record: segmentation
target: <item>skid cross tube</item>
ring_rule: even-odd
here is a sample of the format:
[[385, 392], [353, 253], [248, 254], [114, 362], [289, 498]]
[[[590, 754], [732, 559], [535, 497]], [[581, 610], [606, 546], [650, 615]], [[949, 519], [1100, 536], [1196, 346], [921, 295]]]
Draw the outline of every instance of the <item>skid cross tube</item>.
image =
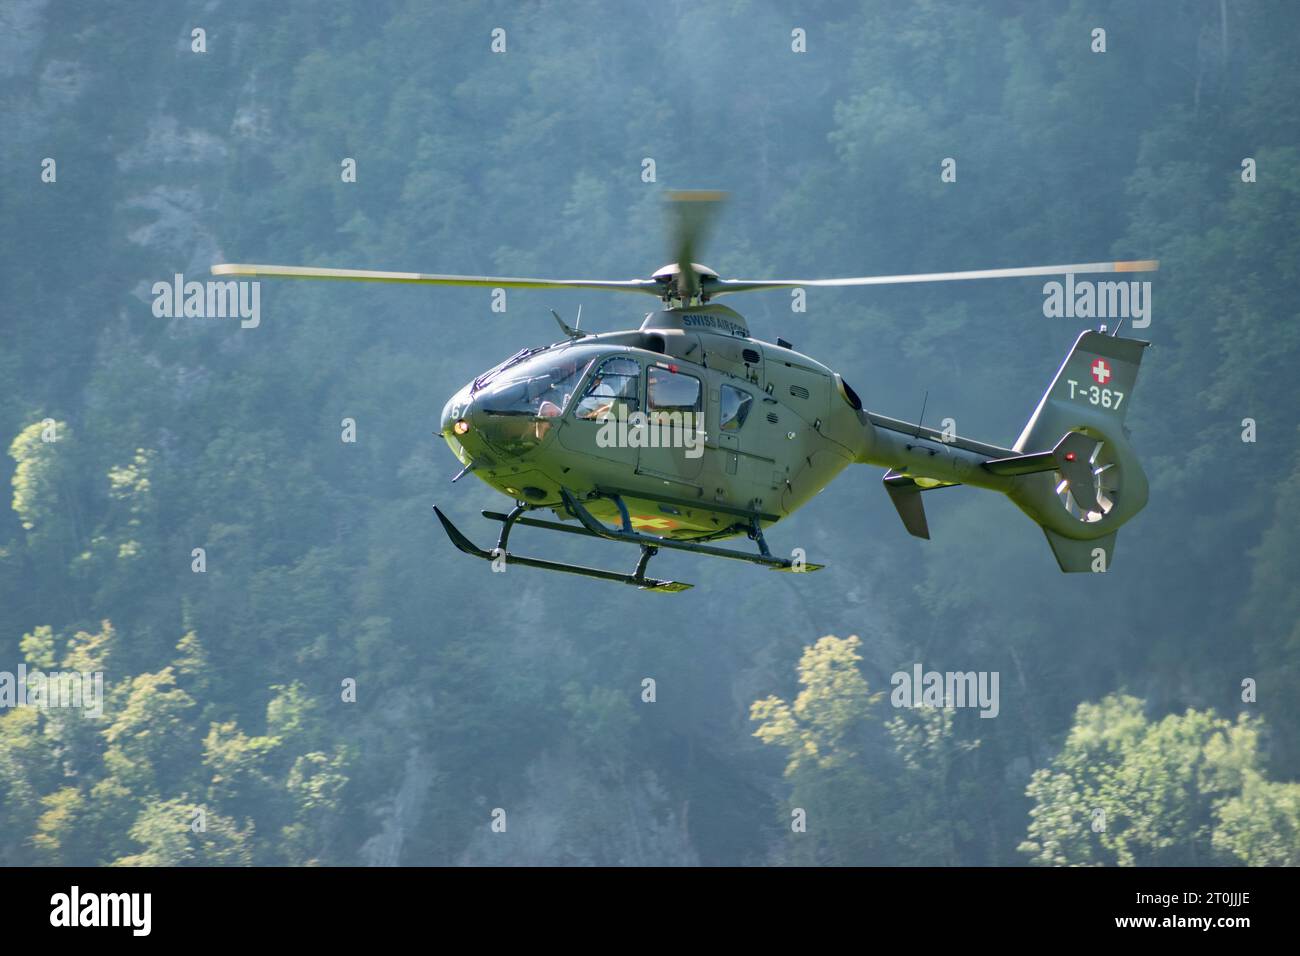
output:
[[[618, 507], [623, 526], [622, 530], [611, 529], [597, 519], [566, 489], [561, 489], [561, 495], [568, 510], [578, 519], [589, 534], [601, 538], [652, 547], [686, 551], [705, 555], [739, 560], [766, 566], [775, 570], [796, 570], [794, 560], [778, 558], [772, 555], [764, 539], [757, 517], [751, 517], [748, 535], [757, 542], [761, 552], [757, 554], [691, 542], [653, 536], [632, 530], [629, 513], [620, 495], [599, 494], [599, 497], [608, 497]], [[805, 571], [820, 570], [824, 565], [805, 563], [799, 567]], [[557, 523], [545, 522], [546, 526], [564, 528]], [[530, 519], [529, 524], [543, 524]]]
[[[454, 546], [463, 553], [492, 562], [498, 560], [511, 564], [573, 574], [632, 585], [644, 590], [666, 593], [684, 590], [693, 586], [687, 583], [645, 577], [645, 571], [650, 558], [657, 552], [656, 548], [644, 546], [634, 572], [630, 574], [513, 554], [506, 550], [510, 530], [516, 522], [545, 527], [552, 524], [522, 517], [528, 506], [518, 503], [508, 515], [491, 514], [491, 517], [502, 521], [502, 529], [496, 546], [491, 552], [478, 547], [455, 526], [436, 505], [433, 510]], [[560, 526], [562, 530], [575, 531], [579, 530]]]

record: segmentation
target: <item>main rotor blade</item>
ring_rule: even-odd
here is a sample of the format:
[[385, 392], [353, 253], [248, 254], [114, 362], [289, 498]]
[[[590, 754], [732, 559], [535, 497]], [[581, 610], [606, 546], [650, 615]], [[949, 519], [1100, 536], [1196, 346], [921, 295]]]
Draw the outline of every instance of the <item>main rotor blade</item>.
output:
[[679, 267], [676, 278], [679, 294], [687, 300], [699, 292], [699, 278], [693, 266], [707, 237], [713, 222], [727, 194], [720, 191], [690, 190], [669, 192], [667, 198], [673, 212], [672, 248], [673, 260]]
[[1133, 260], [1112, 262], [1026, 267], [956, 272], [802, 280], [719, 280], [710, 283], [706, 292], [712, 296], [733, 292], [752, 291], [767, 289], [805, 287], [849, 287], [1017, 277], [1078, 274], [1144, 272], [1156, 271], [1159, 266], [1158, 260]]
[[661, 293], [658, 283], [650, 279], [610, 280], [553, 279], [429, 274], [276, 265], [228, 263], [215, 265], [210, 269], [213, 275], [284, 278], [344, 280], [420, 284], [531, 289], [589, 289], [613, 291], [643, 292], [657, 295]]

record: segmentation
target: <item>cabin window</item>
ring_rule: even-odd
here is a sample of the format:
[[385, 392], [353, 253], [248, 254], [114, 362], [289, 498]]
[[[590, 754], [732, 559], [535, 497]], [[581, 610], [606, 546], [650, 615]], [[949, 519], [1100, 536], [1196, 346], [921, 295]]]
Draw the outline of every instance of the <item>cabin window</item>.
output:
[[753, 398], [749, 393], [729, 385], [722, 385], [720, 396], [720, 429], [726, 431], [738, 431], [744, 424], [753, 402]]
[[658, 413], [699, 413], [702, 409], [702, 389], [700, 380], [693, 376], [680, 373], [665, 368], [653, 367], [648, 370], [647, 387], [647, 403], [652, 418]]
[[639, 395], [641, 365], [634, 359], [620, 356], [607, 359], [600, 365], [592, 376], [575, 412], [576, 418], [603, 422], [611, 416], [624, 418], [640, 409]]

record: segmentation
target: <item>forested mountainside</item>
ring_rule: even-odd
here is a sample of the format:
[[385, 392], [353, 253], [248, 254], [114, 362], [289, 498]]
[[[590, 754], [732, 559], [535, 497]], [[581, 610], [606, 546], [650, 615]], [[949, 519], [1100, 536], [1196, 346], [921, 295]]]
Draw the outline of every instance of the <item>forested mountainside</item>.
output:
[[[1300, 864], [1300, 579], [1296, 574], [1300, 474], [1295, 367], [1300, 354], [1300, 6], [1285, 1], [848, 3], [514, 3], [70, 3], [11, 0], [0, 10], [0, 447], [13, 507], [0, 510], [0, 667], [104, 673], [104, 713], [11, 706], [0, 711], [0, 864]], [[768, 539], [829, 566], [810, 576], [664, 553], [657, 570], [697, 585], [671, 596], [516, 567], [501, 575], [453, 550], [432, 516], [434, 503], [483, 539], [480, 511], [505, 501], [473, 477], [449, 485], [459, 466], [436, 433], [443, 403], [459, 386], [518, 349], [557, 338], [551, 307], [597, 331], [639, 325], [643, 303], [600, 293], [512, 291], [500, 313], [486, 290], [262, 281], [259, 323], [156, 315], [154, 284], [206, 279], [215, 261], [263, 262], [452, 273], [628, 278], [648, 275], [668, 258], [662, 201], [670, 188], [724, 188], [731, 200], [701, 260], [725, 276], [823, 277], [1155, 258], [1146, 356], [1126, 424], [1152, 484], [1148, 508], [1124, 528], [1106, 574], [1061, 575], [1040, 530], [1003, 497], [960, 487], [929, 496], [930, 542], [906, 535], [873, 468], [853, 467]], [[1042, 279], [808, 291], [805, 313], [782, 291], [735, 298], [759, 338], [783, 337], [843, 374], [869, 408], [991, 442], [1012, 442], [1086, 319], [1045, 316]], [[892, 676], [915, 667], [1000, 675], [999, 712], [894, 707]], [[627, 565], [626, 548], [519, 529], [511, 543], [580, 563]]]

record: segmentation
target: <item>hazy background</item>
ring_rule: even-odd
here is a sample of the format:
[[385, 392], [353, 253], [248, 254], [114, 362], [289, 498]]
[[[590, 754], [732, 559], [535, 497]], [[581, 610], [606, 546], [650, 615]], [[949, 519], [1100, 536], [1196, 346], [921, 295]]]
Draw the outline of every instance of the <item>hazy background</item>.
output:
[[[949, 864], [1300, 862], [1300, 666], [1296, 381], [1300, 238], [1300, 7], [1291, 2], [667, 3], [69, 3], [10, 0], [0, 11], [0, 443], [0, 475], [15, 499], [0, 515], [0, 665], [105, 671], [106, 717], [18, 708], [0, 717], [0, 863]], [[153, 316], [151, 285], [228, 260], [443, 272], [619, 278], [646, 276], [668, 258], [661, 201], [670, 188], [725, 188], [732, 198], [702, 261], [726, 276], [819, 277], [1159, 257], [1148, 351], [1126, 423], [1151, 480], [1150, 506], [1123, 530], [1109, 574], [1062, 576], [1039, 529], [1002, 497], [960, 488], [928, 497], [932, 542], [906, 535], [873, 468], [853, 468], [768, 538], [779, 552], [802, 546], [828, 569], [803, 577], [666, 552], [656, 571], [697, 585], [673, 597], [517, 567], [502, 576], [454, 551], [431, 515], [436, 502], [480, 542], [492, 533], [477, 512], [506, 502], [472, 478], [448, 485], [458, 465], [433, 430], [451, 392], [516, 349], [556, 338], [550, 307], [598, 331], [634, 326], [650, 301], [597, 293], [511, 291], [506, 314], [492, 313], [488, 291], [262, 282], [260, 324]], [[955, 419], [961, 435], [1012, 442], [1084, 321], [1043, 317], [1041, 279], [838, 291], [810, 290], [804, 315], [780, 291], [727, 299], [763, 339], [781, 335], [841, 372], [873, 410], [903, 418]], [[998, 671], [1002, 707], [996, 719], [891, 708], [889, 676], [920, 661], [926, 669]], [[518, 531], [511, 544], [527, 552], [630, 568], [629, 549]], [[60, 422], [59, 442], [39, 441], [44, 418]], [[957, 159], [957, 183], [940, 183], [943, 158]], [[357, 183], [340, 182], [342, 158], [356, 158]], [[340, 442], [342, 418], [356, 419], [358, 442]], [[41, 182], [42, 158], [57, 160], [57, 183]], [[1244, 157], [1257, 160], [1258, 182], [1241, 182]], [[207, 573], [191, 572], [194, 547], [206, 548]], [[807, 833], [791, 832], [792, 809], [807, 811]], [[207, 53], [191, 52], [192, 28], [205, 29]], [[792, 53], [792, 29], [806, 30], [807, 53]], [[507, 832], [489, 830], [494, 808], [507, 811]], [[1093, 28], [1106, 29], [1106, 53], [1091, 52]]]

